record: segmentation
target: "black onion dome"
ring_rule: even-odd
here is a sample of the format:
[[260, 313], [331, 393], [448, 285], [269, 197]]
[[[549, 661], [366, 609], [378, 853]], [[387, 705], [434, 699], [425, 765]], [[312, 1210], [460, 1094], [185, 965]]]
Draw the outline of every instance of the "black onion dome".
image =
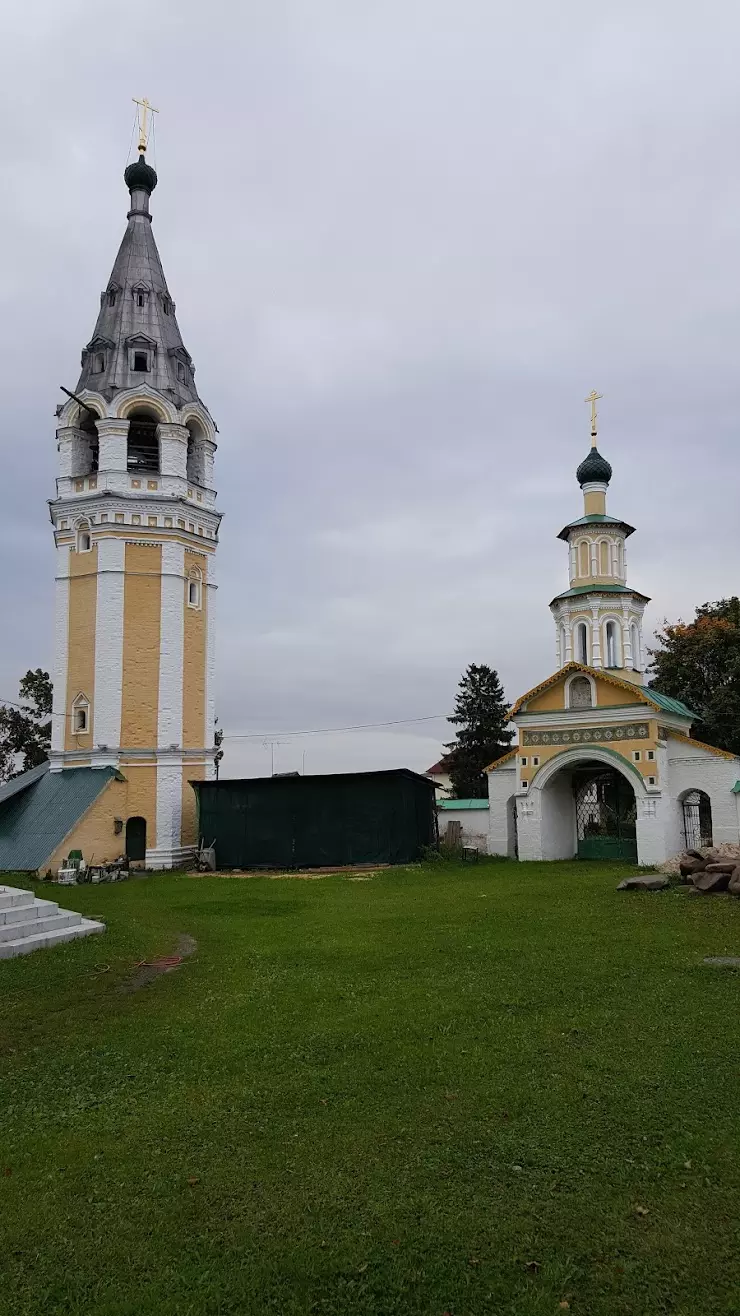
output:
[[609, 483], [612, 475], [612, 467], [594, 446], [590, 451], [588, 455], [579, 465], [576, 473], [578, 482], [581, 487], [587, 483]]
[[143, 190], [151, 195], [157, 184], [157, 174], [153, 167], [147, 164], [143, 153], [137, 160], [126, 168], [124, 175], [125, 182], [130, 192], [137, 190]]

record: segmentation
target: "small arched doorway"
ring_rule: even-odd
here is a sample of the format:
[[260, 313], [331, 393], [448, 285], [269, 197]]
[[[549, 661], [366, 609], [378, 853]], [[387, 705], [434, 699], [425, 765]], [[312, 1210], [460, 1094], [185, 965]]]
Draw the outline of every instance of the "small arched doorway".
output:
[[125, 836], [126, 844], [126, 858], [132, 861], [144, 861], [146, 856], [146, 818], [134, 816], [127, 820]]
[[687, 792], [682, 801], [684, 840], [687, 849], [699, 849], [703, 847], [711, 847], [713, 843], [712, 834], [712, 815], [710, 798], [706, 792], [697, 789]]
[[636, 820], [637, 816], [635, 795], [632, 786], [619, 771], [608, 766], [593, 763], [573, 772], [573, 788], [575, 803], [578, 857], [593, 860], [614, 859], [637, 860]]

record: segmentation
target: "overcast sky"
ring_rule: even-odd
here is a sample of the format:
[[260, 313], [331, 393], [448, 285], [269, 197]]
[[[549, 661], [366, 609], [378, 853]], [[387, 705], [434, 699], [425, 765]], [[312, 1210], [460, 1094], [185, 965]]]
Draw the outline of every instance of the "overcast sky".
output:
[[25, 668], [52, 665], [53, 545], [45, 501], [54, 495], [57, 385], [72, 386], [125, 225], [128, 197], [122, 181], [133, 120], [133, 94], [158, 106], [154, 230], [201, 395], [220, 426], [216, 471], [223, 522], [219, 555], [218, 710], [227, 734], [260, 733], [228, 744], [227, 775], [269, 773], [272, 738], [278, 770], [316, 771], [431, 764], [450, 732], [443, 720], [369, 732], [299, 738], [285, 732], [440, 715], [450, 710], [461, 671], [470, 660], [496, 666], [511, 700], [554, 668], [554, 629], [547, 602], [567, 581], [567, 551], [555, 535], [583, 506], [573, 472], [589, 448], [587, 392], [601, 391], [599, 445], [614, 467], [608, 507], [638, 528], [630, 543], [630, 583], [652, 596], [647, 622], [692, 615], [695, 604], [738, 591], [740, 339], [740, 9], [729, 0], [561, 0], [241, 0], [152, 0], [131, 10], [90, 0], [28, 0], [1, 18], [4, 181], [1, 302], [5, 558], [0, 695], [13, 698]]

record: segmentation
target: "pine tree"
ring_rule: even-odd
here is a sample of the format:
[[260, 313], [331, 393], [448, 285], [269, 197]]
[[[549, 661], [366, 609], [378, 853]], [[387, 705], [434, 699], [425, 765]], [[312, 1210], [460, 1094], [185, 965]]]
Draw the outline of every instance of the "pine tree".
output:
[[488, 779], [484, 769], [508, 751], [514, 733], [505, 726], [509, 710], [502, 685], [496, 671], [485, 665], [470, 664], [461, 678], [455, 703], [455, 712], [448, 720], [458, 728], [455, 741], [445, 747], [449, 750], [450, 774], [455, 798], [488, 798]]

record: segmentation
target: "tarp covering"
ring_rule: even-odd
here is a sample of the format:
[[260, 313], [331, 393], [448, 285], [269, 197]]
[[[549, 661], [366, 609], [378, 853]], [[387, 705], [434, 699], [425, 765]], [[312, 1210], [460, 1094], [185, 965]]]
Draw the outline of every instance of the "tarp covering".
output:
[[218, 868], [282, 868], [325, 867], [380, 863], [395, 864], [418, 860], [424, 847], [436, 843], [435, 783], [406, 769], [367, 773], [192, 782], [198, 798], [199, 834], [209, 846], [214, 839]]

